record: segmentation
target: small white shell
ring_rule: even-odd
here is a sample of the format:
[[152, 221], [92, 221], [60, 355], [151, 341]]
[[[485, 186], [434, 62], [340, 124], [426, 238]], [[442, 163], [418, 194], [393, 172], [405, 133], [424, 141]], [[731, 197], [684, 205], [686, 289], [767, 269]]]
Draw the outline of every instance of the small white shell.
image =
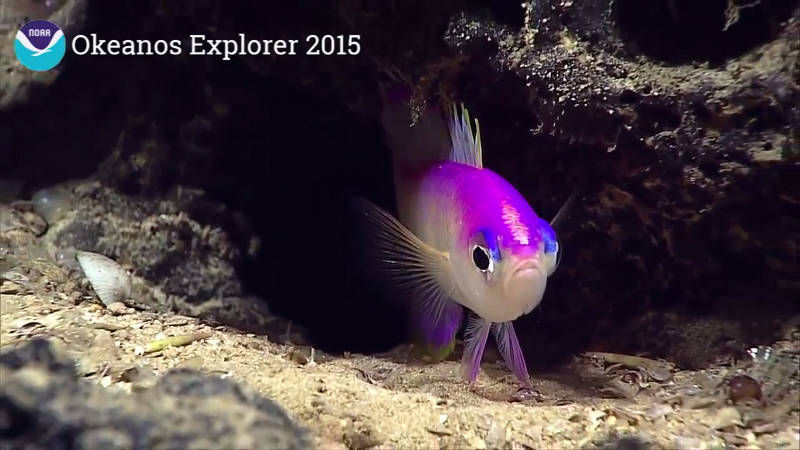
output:
[[77, 251], [76, 258], [82, 269], [100, 300], [106, 305], [128, 298], [131, 294], [131, 283], [129, 275], [121, 266], [111, 259], [103, 255], [91, 252]]

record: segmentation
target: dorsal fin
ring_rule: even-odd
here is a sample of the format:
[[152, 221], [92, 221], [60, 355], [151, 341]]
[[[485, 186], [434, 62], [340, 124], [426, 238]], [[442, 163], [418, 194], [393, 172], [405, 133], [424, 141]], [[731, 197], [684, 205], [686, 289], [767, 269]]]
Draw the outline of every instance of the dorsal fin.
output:
[[482, 147], [480, 137], [479, 121], [475, 118], [475, 135], [473, 132], [468, 110], [461, 103], [461, 114], [459, 114], [455, 104], [451, 104], [450, 111], [449, 129], [451, 141], [450, 160], [482, 169]]
[[558, 227], [559, 221], [563, 218], [565, 214], [571, 207], [578, 193], [578, 188], [575, 188], [569, 197], [557, 212], [553, 218], [550, 222], [550, 225], [554, 228]]

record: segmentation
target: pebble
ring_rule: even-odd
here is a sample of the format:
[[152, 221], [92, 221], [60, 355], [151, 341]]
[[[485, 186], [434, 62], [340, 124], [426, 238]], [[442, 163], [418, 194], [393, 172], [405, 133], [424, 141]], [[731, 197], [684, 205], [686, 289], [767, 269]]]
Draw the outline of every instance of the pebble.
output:
[[760, 383], [752, 377], [745, 375], [738, 375], [731, 378], [729, 382], [729, 397], [733, 402], [737, 402], [748, 399], [762, 399], [762, 393]]
[[22, 288], [19, 284], [9, 281], [4, 281], [0, 286], [0, 293], [5, 294], [18, 294], [22, 292]]
[[295, 347], [289, 351], [289, 358], [296, 363], [301, 365], [305, 365], [314, 362], [314, 351], [313, 347]]
[[116, 302], [109, 304], [107, 308], [109, 312], [115, 315], [123, 315], [131, 313], [135, 311], [131, 308], [127, 307], [124, 303], [120, 302]]
[[507, 429], [503, 426], [499, 425], [498, 423], [493, 421], [485, 438], [485, 443], [487, 447], [492, 448], [503, 448], [507, 440]]

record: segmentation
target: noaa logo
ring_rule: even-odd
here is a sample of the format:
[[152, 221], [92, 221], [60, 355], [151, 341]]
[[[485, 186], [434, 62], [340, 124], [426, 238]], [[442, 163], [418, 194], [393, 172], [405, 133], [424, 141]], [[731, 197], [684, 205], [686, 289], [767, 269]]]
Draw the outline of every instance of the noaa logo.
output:
[[27, 23], [17, 32], [15, 42], [15, 50], [16, 56], [20, 63], [29, 69], [36, 71], [45, 71], [53, 68], [62, 60], [66, 49], [66, 39], [61, 29], [51, 22], [44, 20], [34, 20]]

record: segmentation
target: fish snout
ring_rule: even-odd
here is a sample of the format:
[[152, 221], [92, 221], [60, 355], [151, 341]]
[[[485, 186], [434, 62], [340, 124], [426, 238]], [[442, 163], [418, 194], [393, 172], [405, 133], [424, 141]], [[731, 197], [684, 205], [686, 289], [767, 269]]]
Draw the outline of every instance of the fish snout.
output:
[[512, 266], [510, 274], [505, 283], [505, 289], [506, 299], [509, 305], [519, 312], [517, 317], [528, 313], [534, 309], [540, 302], [544, 293], [547, 277], [547, 272], [540, 261], [536, 258], [528, 258]]
[[532, 272], [540, 270], [540, 265], [537, 259], [530, 258], [522, 261], [517, 264], [512, 270], [511, 278], [512, 278], [518, 275], [525, 275]]

